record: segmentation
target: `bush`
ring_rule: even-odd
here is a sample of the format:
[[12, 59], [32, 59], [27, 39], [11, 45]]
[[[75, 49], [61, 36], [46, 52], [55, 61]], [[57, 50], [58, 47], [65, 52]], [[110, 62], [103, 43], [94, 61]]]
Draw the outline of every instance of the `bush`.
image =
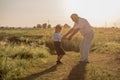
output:
[[101, 42], [97, 43], [93, 43], [92, 46], [91, 51], [98, 53], [114, 53], [112, 54], [116, 53], [119, 53], [120, 55], [120, 44], [119, 44], [115, 42], [109, 42], [103, 43], [105, 42]]
[[17, 78], [21, 75], [22, 75], [22, 74], [27, 67], [29, 67], [30, 62], [29, 62], [25, 60], [17, 60], [13, 62], [11, 61], [12, 60], [7, 57], [3, 57], [1, 58], [0, 59], [0, 80], [13, 80]]
[[9, 57], [11, 57], [11, 58], [15, 59], [16, 58], [25, 59], [29, 59], [33, 58], [33, 54], [28, 51], [24, 50], [23, 50], [19, 52], [17, 52]]
[[67, 40], [63, 41], [63, 45], [62, 43], [64, 49], [67, 51], [72, 51], [79, 52], [80, 51], [80, 47], [78, 46], [80, 46], [81, 38], [79, 37], [74, 37], [72, 40], [68, 41]]
[[[37, 59], [45, 58], [49, 56], [50, 56], [49, 49], [46, 47], [45, 46], [37, 47], [28, 46], [24, 45], [25, 46], [21, 45], [23, 46], [13, 45], [9, 45], [5, 47], [0, 47], [0, 80], [13, 80], [19, 78], [23, 73], [29, 66], [34, 64]], [[31, 64], [31, 62], [34, 62], [34, 63]]]
[[18, 44], [22, 41], [18, 38], [20, 37], [13, 36], [11, 37], [9, 37], [8, 40], [9, 42], [14, 44], [14, 43]]
[[32, 53], [33, 53], [34, 58], [45, 58], [49, 56], [50, 56], [50, 52], [48, 48], [44, 46], [39, 47], [41, 48], [37, 47], [39, 48], [34, 48], [29, 51]]
[[[70, 41], [66, 40], [63, 41], [62, 44], [64, 50], [67, 51], [75, 51], [77, 52], [81, 49], [79, 47], [81, 39], [82, 38], [76, 37], [74, 39]], [[51, 39], [47, 40], [46, 39], [46, 43], [45, 41], [47, 47], [50, 49], [50, 53], [53, 54], [55, 54], [54, 41]]]
[[55, 55], [53, 54], [55, 54], [55, 50], [54, 43], [52, 39], [48, 39], [48, 41], [47, 39], [45, 43], [46, 45], [49, 49], [51, 54]]

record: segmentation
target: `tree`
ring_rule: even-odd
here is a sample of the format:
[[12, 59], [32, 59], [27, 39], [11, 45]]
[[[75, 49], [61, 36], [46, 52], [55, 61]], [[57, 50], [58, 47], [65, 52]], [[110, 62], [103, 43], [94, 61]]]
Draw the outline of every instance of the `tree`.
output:
[[49, 23], [48, 28], [51, 28], [51, 24], [50, 25]]
[[67, 24], [64, 24], [64, 28], [69, 28], [71, 27]]
[[42, 28], [41, 24], [37, 24], [37, 28]]
[[47, 23], [45, 23], [42, 25], [43, 29], [46, 29], [47, 27]]
[[33, 28], [36, 28], [36, 26], [33, 26]]

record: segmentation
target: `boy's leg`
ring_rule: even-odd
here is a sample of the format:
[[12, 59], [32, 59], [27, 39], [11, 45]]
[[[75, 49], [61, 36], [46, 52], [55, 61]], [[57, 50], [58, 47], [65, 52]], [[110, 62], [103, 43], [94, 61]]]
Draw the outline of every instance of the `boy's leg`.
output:
[[60, 61], [62, 59], [63, 55], [58, 55], [57, 60], [58, 61]]
[[60, 60], [60, 54], [59, 56], [58, 54], [56, 63], [59, 64]]
[[58, 55], [57, 60], [57, 64], [61, 64], [62, 63], [61, 60], [63, 56], [64, 55]]
[[60, 55], [60, 61], [62, 59], [63, 55]]

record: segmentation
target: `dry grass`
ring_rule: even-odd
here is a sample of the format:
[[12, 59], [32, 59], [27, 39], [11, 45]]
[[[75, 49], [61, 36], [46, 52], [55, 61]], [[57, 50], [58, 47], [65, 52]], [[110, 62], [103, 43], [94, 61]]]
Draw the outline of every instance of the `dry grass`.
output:
[[[90, 62], [89, 64], [83, 63], [79, 63], [79, 57], [80, 57], [78, 53], [70, 52], [68, 53], [66, 53], [68, 54], [64, 56], [63, 60], [62, 60], [64, 64], [62, 65], [58, 65], [60, 66], [55, 65], [56, 57], [57, 56], [52, 56], [47, 59], [47, 63], [44, 63], [44, 66], [43, 64], [39, 64], [39, 65], [34, 67], [33, 69], [32, 67], [30, 71], [29, 69], [29, 73], [27, 72], [25, 73], [28, 73], [18, 80], [118, 80], [120, 79], [119, 74], [120, 74], [119, 70], [120, 68], [120, 64], [117, 62], [120, 62], [115, 60], [116, 57], [112, 55], [102, 54], [95, 54], [97, 53], [90, 54]], [[111, 60], [111, 58], [114, 58], [114, 60]]]
[[[55, 54], [53, 43], [52, 34], [53, 36], [54, 29], [13, 29], [7, 30], [9, 29], [0, 30], [0, 79], [5, 80], [11, 80], [20, 78], [26, 80], [35, 80], [33, 79], [40, 80], [78, 80], [82, 77], [82, 80], [118, 80], [120, 79], [119, 75], [120, 67], [119, 68], [120, 60], [120, 29], [118, 28], [94, 28], [95, 35], [92, 43], [90, 59], [91, 63], [89, 64], [78, 64], [79, 58], [79, 54], [74, 53], [79, 51], [79, 44], [82, 38], [82, 36], [77, 33], [71, 41], [65, 41], [63, 42], [63, 46], [66, 51], [74, 51], [69, 53], [64, 57], [63, 61], [65, 64], [61, 66], [57, 66], [55, 65], [56, 57], [55, 55], [50, 56], [50, 54]], [[63, 29], [61, 34], [65, 34], [68, 30], [69, 29]]]

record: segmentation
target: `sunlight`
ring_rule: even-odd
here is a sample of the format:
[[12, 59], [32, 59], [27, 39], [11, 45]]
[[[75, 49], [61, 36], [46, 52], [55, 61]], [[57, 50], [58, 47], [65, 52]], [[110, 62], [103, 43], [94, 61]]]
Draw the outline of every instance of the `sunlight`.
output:
[[118, 0], [98, 0], [100, 1], [96, 0], [73, 0], [75, 1], [71, 0], [64, 0], [64, 6], [66, 6], [65, 10], [66, 14], [67, 15], [71, 15], [71, 13], [76, 13], [80, 15], [82, 17], [84, 17], [91, 21], [92, 24], [99, 24], [107, 22], [105, 21], [110, 22], [111, 22], [115, 19], [113, 18], [119, 17], [120, 11], [119, 12], [120, 8], [119, 3], [120, 1]]
[[0, 0], [0, 26], [14, 26], [18, 27], [20, 26], [24, 27], [25, 26], [29, 26], [31, 27], [39, 23], [44, 23], [49, 21], [53, 26], [59, 23], [59, 24], [63, 24], [68, 23], [66, 24], [72, 25], [73, 22], [71, 21], [70, 16], [72, 13], [76, 13], [80, 16], [87, 19], [90, 23], [91, 25], [96, 26], [104, 26], [106, 22], [108, 26], [108, 27], [112, 26], [116, 21], [118, 26], [120, 25], [120, 0], [34, 0], [18, 0], [20, 1], [14, 0]]

